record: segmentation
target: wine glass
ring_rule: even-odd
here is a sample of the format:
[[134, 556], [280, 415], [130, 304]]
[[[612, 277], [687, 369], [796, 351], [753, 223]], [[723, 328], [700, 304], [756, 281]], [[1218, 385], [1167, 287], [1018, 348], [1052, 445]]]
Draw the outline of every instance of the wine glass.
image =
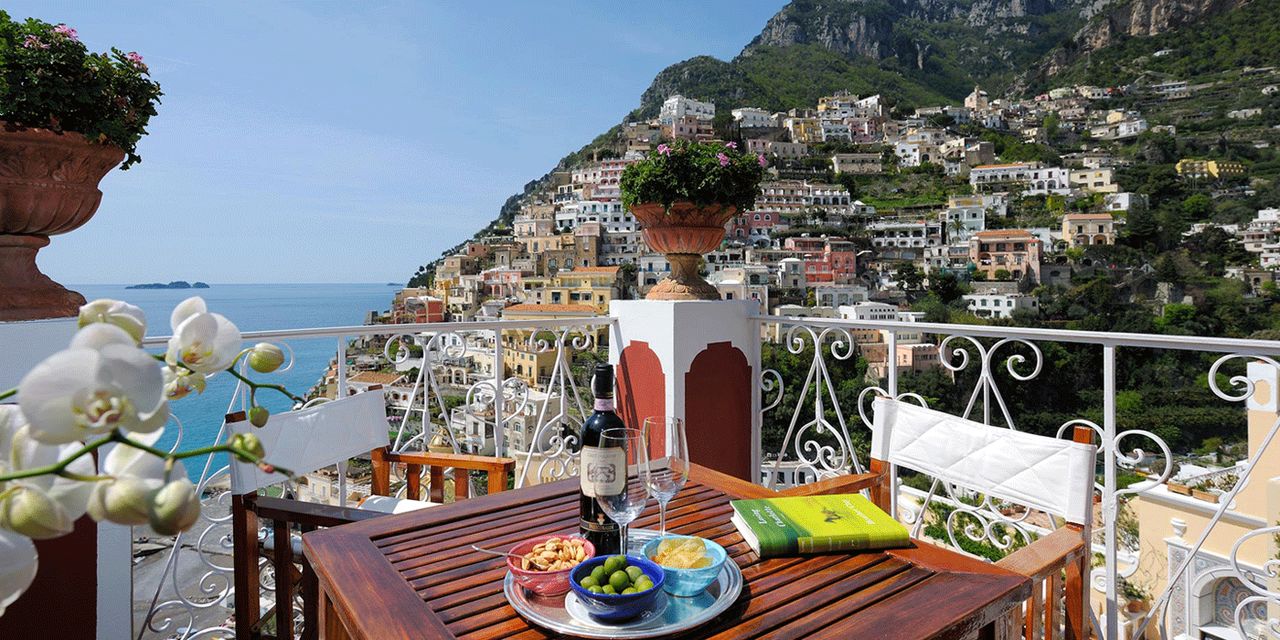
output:
[[602, 430], [598, 446], [603, 449], [622, 449], [625, 453], [624, 461], [614, 478], [603, 490], [597, 489], [597, 502], [605, 513], [620, 526], [620, 548], [623, 555], [628, 553], [628, 526], [643, 510], [648, 496], [645, 484], [633, 476], [634, 470], [637, 466], [636, 461], [645, 445], [643, 431], [631, 428], [612, 428]]
[[689, 456], [684, 423], [681, 418], [655, 416], [644, 419], [645, 440], [653, 447], [656, 442], [664, 452], [665, 456], [651, 455], [649, 446], [644, 447], [641, 468], [643, 478], [650, 495], [656, 499], [659, 505], [660, 517], [660, 537], [665, 537], [665, 510], [668, 503], [687, 483], [689, 472]]

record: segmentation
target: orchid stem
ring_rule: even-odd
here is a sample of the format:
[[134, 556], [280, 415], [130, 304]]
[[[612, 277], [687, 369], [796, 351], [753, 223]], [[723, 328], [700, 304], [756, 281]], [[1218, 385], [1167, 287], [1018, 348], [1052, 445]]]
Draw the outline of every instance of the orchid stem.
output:
[[18, 393], [17, 387], [0, 392], [0, 400], [4, 400], [14, 396]]
[[7, 474], [0, 475], [0, 482], [52, 474], [62, 475], [70, 464], [79, 458], [91, 452], [112, 441], [112, 436], [108, 436], [89, 442], [70, 456], [56, 463], [40, 467], [15, 471]]

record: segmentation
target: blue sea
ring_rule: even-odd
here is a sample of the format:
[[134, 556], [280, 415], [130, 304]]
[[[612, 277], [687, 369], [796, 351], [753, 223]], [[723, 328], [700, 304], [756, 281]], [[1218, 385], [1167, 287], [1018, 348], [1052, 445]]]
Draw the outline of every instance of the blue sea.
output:
[[[109, 298], [122, 300], [141, 307], [147, 316], [149, 336], [170, 335], [169, 314], [179, 302], [191, 296], [203, 297], [210, 311], [222, 314], [236, 324], [242, 332], [268, 330], [361, 325], [369, 311], [388, 309], [397, 287], [381, 284], [294, 284], [212, 285], [207, 289], [163, 290], [126, 289], [124, 285], [72, 285], [89, 300]], [[180, 449], [187, 450], [212, 444], [227, 412], [236, 380], [225, 373], [213, 377], [202, 395], [190, 396], [172, 403], [172, 412], [183, 424]], [[254, 379], [282, 384], [296, 395], [302, 395], [317, 382], [336, 353], [337, 340], [325, 338], [288, 341], [295, 359], [292, 369], [283, 373], [263, 374], [251, 372]], [[258, 402], [274, 412], [289, 410], [290, 400], [265, 388], [258, 393]], [[188, 474], [193, 480], [199, 480], [207, 458], [192, 458], [185, 461]], [[167, 450], [179, 436], [179, 428], [171, 422], [159, 444]], [[225, 463], [224, 459], [215, 460], [214, 470]]]

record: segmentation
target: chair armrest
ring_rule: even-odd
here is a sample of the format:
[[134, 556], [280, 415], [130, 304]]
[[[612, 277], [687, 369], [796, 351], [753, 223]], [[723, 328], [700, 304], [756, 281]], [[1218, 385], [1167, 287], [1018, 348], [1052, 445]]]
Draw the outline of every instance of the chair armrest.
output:
[[278, 521], [284, 521], [319, 527], [330, 527], [380, 516], [384, 513], [363, 510], [352, 507], [341, 507], [325, 504], [263, 496], [257, 496], [251, 502], [249, 508], [262, 518]]
[[514, 472], [515, 462], [514, 458], [476, 456], [472, 455], [428, 452], [393, 452], [382, 450], [374, 450], [373, 457], [391, 463], [398, 463], [438, 467], [451, 467], [460, 469], [496, 472]]
[[1068, 525], [1049, 534], [997, 561], [996, 565], [1036, 580], [1041, 579], [1050, 574], [1062, 570], [1063, 566], [1086, 550], [1081, 529], [1073, 525]]
[[862, 474], [849, 474], [821, 480], [780, 491], [779, 496], [806, 496], [851, 493], [872, 487], [883, 479], [882, 473], [864, 473]]

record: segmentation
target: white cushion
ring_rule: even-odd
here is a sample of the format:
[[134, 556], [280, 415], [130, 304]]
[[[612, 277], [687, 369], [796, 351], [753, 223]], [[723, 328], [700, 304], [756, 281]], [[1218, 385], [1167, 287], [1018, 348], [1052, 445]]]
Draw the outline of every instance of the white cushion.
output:
[[365, 510], [393, 514], [405, 513], [439, 505], [435, 502], [371, 495], [362, 500], [356, 507]]
[[969, 488], [994, 497], [1063, 517], [1070, 522], [1081, 524], [1089, 522], [1094, 484], [1095, 448], [1091, 445], [993, 427], [907, 402], [880, 397], [874, 400], [872, 457], [922, 472], [946, 482]]
[[[341, 462], [389, 444], [384, 395], [382, 390], [371, 390], [313, 406], [308, 408], [271, 415], [266, 425], [261, 428], [254, 427], [247, 421], [226, 424], [231, 433], [251, 433], [259, 438], [266, 453], [266, 460], [300, 475]], [[284, 481], [284, 476], [277, 473], [266, 473], [254, 465], [233, 459], [230, 468], [232, 493], [245, 494]]]

